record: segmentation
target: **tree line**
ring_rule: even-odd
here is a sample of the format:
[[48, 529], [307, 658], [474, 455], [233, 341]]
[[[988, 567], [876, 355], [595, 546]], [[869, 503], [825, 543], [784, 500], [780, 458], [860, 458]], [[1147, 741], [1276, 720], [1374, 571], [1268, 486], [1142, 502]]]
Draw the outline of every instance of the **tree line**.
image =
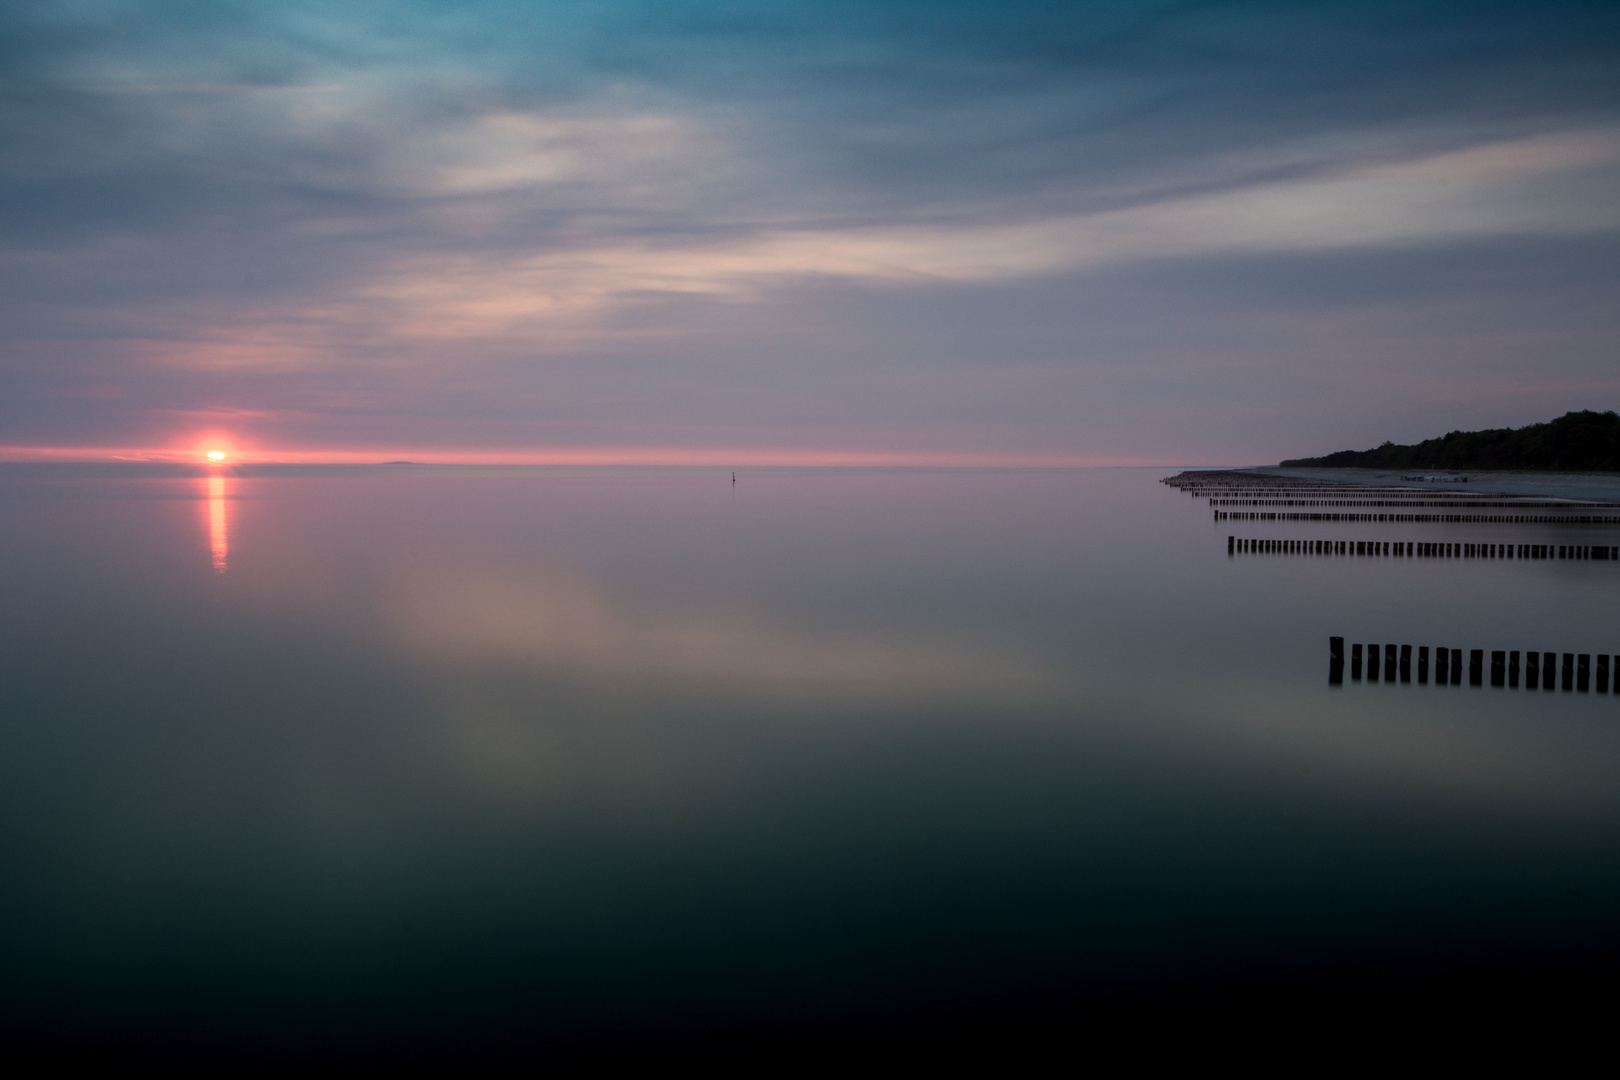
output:
[[1620, 472], [1620, 417], [1613, 410], [1602, 412], [1585, 410], [1568, 413], [1557, 419], [1516, 429], [1506, 428], [1469, 432], [1457, 431], [1410, 446], [1386, 441], [1381, 446], [1363, 451], [1346, 450], [1320, 457], [1284, 460], [1281, 467], [1354, 467], [1388, 469], [1473, 469]]

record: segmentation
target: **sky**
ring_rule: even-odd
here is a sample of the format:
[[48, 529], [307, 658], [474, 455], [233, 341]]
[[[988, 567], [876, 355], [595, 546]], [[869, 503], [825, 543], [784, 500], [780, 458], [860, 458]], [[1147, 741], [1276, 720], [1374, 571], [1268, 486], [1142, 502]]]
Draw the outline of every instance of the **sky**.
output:
[[0, 457], [182, 456], [221, 446], [241, 460], [474, 460], [758, 464], [1252, 464], [1620, 405], [1620, 5], [1551, 3], [755, 2], [580, 0], [569, 2], [19, 1], [0, 9]]

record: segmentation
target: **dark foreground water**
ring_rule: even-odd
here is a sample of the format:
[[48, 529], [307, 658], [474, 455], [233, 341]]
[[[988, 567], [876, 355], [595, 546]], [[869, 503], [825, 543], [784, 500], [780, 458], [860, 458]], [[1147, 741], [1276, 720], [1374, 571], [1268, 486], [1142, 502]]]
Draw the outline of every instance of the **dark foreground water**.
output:
[[1224, 536], [1592, 544], [1615, 530], [1523, 526], [1224, 524], [1151, 471], [885, 472], [707, 471], [359, 469], [209, 477], [33, 468], [0, 473], [0, 996], [12, 1035], [363, 1048], [766, 1031], [798, 1033], [1189, 1000], [1255, 987], [1395, 986], [1408, 979], [1556, 980], [1620, 970], [1620, 696], [1393, 683], [1328, 685], [1328, 638], [1463, 648], [1620, 653], [1620, 563], [1228, 558]]

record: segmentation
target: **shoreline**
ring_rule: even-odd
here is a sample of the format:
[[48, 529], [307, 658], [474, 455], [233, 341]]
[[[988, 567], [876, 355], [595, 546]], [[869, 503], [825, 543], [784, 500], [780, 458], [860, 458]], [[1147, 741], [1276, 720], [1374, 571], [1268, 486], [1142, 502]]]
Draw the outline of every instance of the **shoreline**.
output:
[[[1469, 493], [1486, 495], [1527, 496], [1620, 504], [1620, 474], [1604, 473], [1514, 472], [1486, 470], [1415, 470], [1408, 472], [1360, 468], [1289, 468], [1260, 466], [1245, 470], [1261, 475], [1454, 493]], [[1466, 475], [1468, 483], [1401, 480], [1402, 475]]]

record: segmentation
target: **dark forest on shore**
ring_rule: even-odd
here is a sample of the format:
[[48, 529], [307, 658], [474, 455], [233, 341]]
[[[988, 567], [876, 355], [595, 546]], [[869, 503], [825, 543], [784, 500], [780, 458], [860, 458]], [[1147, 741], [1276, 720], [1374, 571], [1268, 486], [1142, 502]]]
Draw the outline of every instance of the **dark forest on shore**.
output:
[[1471, 432], [1456, 431], [1412, 445], [1399, 445], [1388, 441], [1367, 451], [1341, 451], [1321, 457], [1284, 460], [1280, 467], [1348, 467], [1394, 469], [1473, 469], [1596, 472], [1620, 472], [1620, 417], [1615, 410], [1570, 412], [1557, 419], [1516, 429], [1493, 429]]

